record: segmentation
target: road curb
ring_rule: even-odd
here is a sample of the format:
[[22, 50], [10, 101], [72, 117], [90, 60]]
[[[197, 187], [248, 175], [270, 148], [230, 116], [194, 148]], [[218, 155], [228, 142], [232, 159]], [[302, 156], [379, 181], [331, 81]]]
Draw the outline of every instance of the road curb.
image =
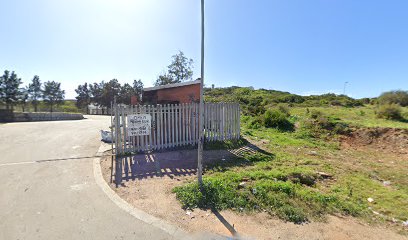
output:
[[94, 178], [97, 184], [109, 198], [113, 202], [120, 208], [139, 220], [156, 227], [162, 230], [170, 235], [176, 239], [190, 239], [187, 232], [180, 228], [176, 226], [170, 224], [141, 210], [136, 208], [128, 203], [124, 200], [111, 189], [102, 176], [102, 172], [100, 164], [100, 160], [103, 152], [103, 145], [102, 143], [93, 161]]

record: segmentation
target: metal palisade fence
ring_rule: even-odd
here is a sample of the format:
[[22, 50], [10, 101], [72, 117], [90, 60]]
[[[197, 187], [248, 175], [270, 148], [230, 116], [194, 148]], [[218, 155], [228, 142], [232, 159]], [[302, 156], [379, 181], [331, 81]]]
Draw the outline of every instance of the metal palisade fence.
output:
[[[113, 135], [115, 147], [116, 156], [153, 150], [157, 150], [175, 148], [180, 146], [193, 145], [197, 144], [199, 140], [199, 103], [190, 103], [188, 104], [145, 105], [136, 105], [132, 106], [114, 105]], [[240, 135], [240, 106], [236, 103], [205, 103], [204, 108], [204, 122], [205, 142], [239, 139]]]

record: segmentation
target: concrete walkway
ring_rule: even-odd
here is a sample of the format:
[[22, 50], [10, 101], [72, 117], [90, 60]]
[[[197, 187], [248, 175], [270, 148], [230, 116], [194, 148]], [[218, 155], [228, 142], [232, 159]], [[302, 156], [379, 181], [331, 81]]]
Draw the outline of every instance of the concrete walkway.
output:
[[99, 129], [108, 129], [109, 117], [99, 116], [86, 116], [89, 119], [72, 121], [36, 122], [0, 124], [0, 190], [0, 239], [146, 239], [174, 239], [174, 237], [156, 227], [135, 218], [115, 205], [103, 192], [95, 182], [93, 171], [93, 163], [94, 157], [100, 145]]

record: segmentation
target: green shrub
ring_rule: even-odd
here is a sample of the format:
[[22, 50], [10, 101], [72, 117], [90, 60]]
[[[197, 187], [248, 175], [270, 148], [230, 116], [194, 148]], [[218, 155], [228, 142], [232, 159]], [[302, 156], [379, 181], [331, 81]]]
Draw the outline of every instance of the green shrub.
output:
[[286, 117], [289, 117], [290, 116], [290, 112], [288, 107], [284, 105], [280, 104], [279, 106], [278, 104], [278, 110], [286, 115]]
[[361, 110], [360, 110], [358, 114], [361, 116], [365, 116], [365, 111]]
[[263, 123], [262, 114], [261, 116], [255, 117], [252, 118], [249, 122], [248, 127], [251, 129], [257, 129], [261, 128], [264, 124]]
[[300, 126], [301, 126], [299, 131], [301, 136], [305, 137], [305, 138], [309, 137], [313, 137], [317, 138], [323, 135], [332, 134], [347, 134], [350, 130], [348, 124], [341, 122], [334, 118], [325, 116], [321, 111], [312, 110], [310, 114], [310, 118], [305, 119], [301, 122]]
[[321, 111], [317, 110], [314, 110], [310, 111], [310, 117], [313, 119], [317, 119], [322, 117], [323, 115], [323, 113]]
[[403, 119], [401, 107], [397, 104], [381, 104], [376, 112], [377, 117], [391, 120], [399, 120]]
[[281, 130], [288, 131], [292, 131], [294, 127], [293, 123], [291, 123], [288, 119], [287, 115], [279, 110], [273, 109], [274, 110], [270, 110], [266, 111], [263, 117], [264, 126], [268, 128], [275, 128]]
[[391, 91], [381, 94], [378, 100], [380, 104], [398, 104], [401, 106], [408, 106], [408, 91], [404, 91], [399, 90], [395, 91]]

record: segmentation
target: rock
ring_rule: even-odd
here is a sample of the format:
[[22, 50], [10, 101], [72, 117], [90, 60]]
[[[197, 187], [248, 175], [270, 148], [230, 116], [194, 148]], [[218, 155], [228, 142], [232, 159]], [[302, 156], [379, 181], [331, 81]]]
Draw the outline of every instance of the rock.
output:
[[246, 182], [243, 182], [239, 183], [239, 188], [244, 188], [247, 183]]
[[408, 220], [403, 222], [402, 221], [403, 226], [407, 228], [408, 228]]
[[383, 181], [383, 186], [390, 186], [391, 184], [391, 182], [389, 181]]
[[370, 197], [366, 199], [368, 200], [367, 201], [370, 203], [374, 202], [374, 199]]
[[191, 216], [192, 212], [190, 211], [186, 211], [186, 215]]
[[253, 194], [256, 194], [257, 192], [256, 188], [253, 188], [252, 191]]
[[330, 174], [323, 172], [317, 172], [317, 174], [321, 176], [321, 177], [325, 179], [331, 178], [334, 177]]
[[317, 151], [310, 151], [310, 153], [308, 154], [313, 155], [318, 155]]

